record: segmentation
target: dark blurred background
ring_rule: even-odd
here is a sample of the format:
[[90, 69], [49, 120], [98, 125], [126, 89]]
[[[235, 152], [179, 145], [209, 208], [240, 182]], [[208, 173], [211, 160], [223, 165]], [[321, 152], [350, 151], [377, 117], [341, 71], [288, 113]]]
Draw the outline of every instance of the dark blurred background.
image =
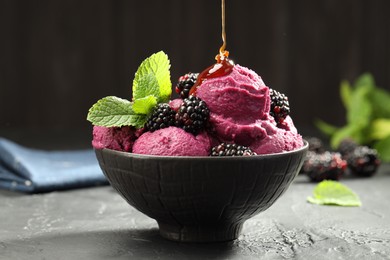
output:
[[[172, 64], [171, 73], [173, 85], [181, 74], [199, 71], [212, 64], [221, 44], [220, 0], [153, 0], [145, 1], [123, 0], [38, 0], [23, 1], [13, 0], [0, 0], [0, 135], [28, 145], [38, 139], [46, 140], [47, 144], [41, 143], [41, 147], [50, 146], [51, 142], [60, 142], [61, 147], [76, 143], [81, 147], [89, 145], [91, 126], [86, 120], [86, 114], [91, 105], [104, 96], [113, 95], [130, 99], [131, 85], [135, 71], [144, 58], [162, 49], [169, 55]], [[293, 0], [234, 0], [226, 0], [228, 49], [236, 63], [253, 69], [262, 77], [266, 84], [288, 95], [295, 123], [304, 135], [313, 128], [313, 121], [316, 117], [341, 126], [344, 122], [344, 111], [339, 96], [339, 84], [342, 79], [353, 80], [364, 72], [371, 72], [380, 86], [390, 91], [390, 1], [386, 0]]]

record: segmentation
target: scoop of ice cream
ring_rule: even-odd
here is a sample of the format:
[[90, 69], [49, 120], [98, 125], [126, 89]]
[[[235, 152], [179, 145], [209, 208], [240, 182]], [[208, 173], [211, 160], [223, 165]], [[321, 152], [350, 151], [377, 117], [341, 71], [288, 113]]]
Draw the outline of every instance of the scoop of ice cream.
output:
[[289, 115], [285, 120], [282, 127], [277, 127], [273, 121], [274, 120], [264, 120], [260, 122], [261, 126], [265, 129], [267, 133], [264, 138], [260, 138], [256, 139], [252, 142], [250, 146], [252, 150], [258, 154], [266, 154], [275, 153], [294, 150], [298, 148], [303, 146], [303, 141], [301, 135], [299, 135]]
[[249, 124], [269, 113], [270, 103], [269, 89], [258, 75], [254, 71], [236, 64], [233, 68], [232, 72], [225, 76], [212, 78], [206, 80], [196, 89], [196, 95], [206, 102], [209, 108], [213, 113], [225, 118], [233, 120], [237, 123]]
[[131, 127], [126, 126], [122, 127], [111, 127], [93, 126], [93, 135], [92, 146], [96, 149], [101, 149], [106, 148], [120, 151], [131, 152], [134, 141], [137, 135], [135, 129]]
[[147, 132], [141, 135], [135, 142], [133, 146], [133, 153], [154, 155], [173, 156], [208, 156], [213, 142], [206, 132], [202, 132], [195, 136], [193, 134], [189, 133], [178, 127], [168, 127], [152, 132]]
[[174, 99], [170, 101], [169, 102], [169, 106], [170, 106], [172, 110], [177, 111], [178, 111], [183, 102], [183, 99], [179, 98], [175, 98], [177, 99]]
[[210, 110], [210, 122], [213, 126], [216, 132], [223, 140], [236, 142], [244, 145], [248, 145], [255, 139], [262, 138], [266, 135], [266, 131], [257, 124], [257, 120], [265, 118], [269, 114], [270, 104], [269, 88], [264, 83], [261, 78], [254, 71], [236, 64], [230, 74], [221, 77], [211, 78], [203, 82], [196, 90], [196, 95], [200, 98], [205, 101]]
[[273, 153], [292, 150], [302, 145], [302, 137], [297, 133], [291, 119], [288, 119], [283, 126], [278, 127], [274, 119], [269, 115], [271, 99], [270, 101], [269, 89], [255, 72], [239, 65], [235, 65], [231, 73], [225, 76], [207, 79], [196, 89], [196, 95], [200, 98], [205, 101], [210, 111], [210, 123], [218, 137], [225, 142], [232, 142], [251, 147], [257, 154]]

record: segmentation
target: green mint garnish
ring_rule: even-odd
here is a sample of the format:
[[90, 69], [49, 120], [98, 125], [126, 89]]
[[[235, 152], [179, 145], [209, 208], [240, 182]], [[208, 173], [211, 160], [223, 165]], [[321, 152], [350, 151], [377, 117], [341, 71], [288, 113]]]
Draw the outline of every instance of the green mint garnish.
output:
[[137, 128], [143, 127], [146, 121], [148, 115], [157, 104], [169, 101], [172, 91], [172, 87], [170, 77], [170, 62], [167, 55], [161, 51], [152, 55], [143, 61], [136, 72], [133, 84], [133, 98], [132, 102], [127, 100], [111, 96], [101, 99], [90, 108], [87, 119], [94, 125], [110, 127], [133, 126]]
[[143, 98], [135, 99], [133, 105], [133, 111], [138, 114], [144, 114], [146, 115], [150, 113], [153, 108], [157, 105], [157, 100], [155, 96], [151, 95], [150, 95]]
[[[151, 73], [146, 74], [142, 77], [137, 80], [137, 82], [133, 81], [133, 100], [144, 98], [144, 97], [152, 95], [156, 97], [156, 99], [159, 99], [160, 95], [160, 89], [158, 81], [156, 77], [156, 75], [151, 72]], [[142, 67], [142, 63], [138, 69], [138, 72]]]
[[133, 82], [133, 99], [142, 98], [149, 95], [154, 95], [157, 99], [158, 103], [168, 102], [171, 95], [172, 90], [172, 86], [170, 78], [170, 62], [167, 55], [161, 51], [152, 55], [148, 58], [143, 61], [139, 67], [135, 75]]
[[130, 126], [141, 127], [144, 125], [146, 116], [144, 115], [139, 115], [134, 112], [132, 108], [132, 103], [127, 100], [112, 96], [109, 96], [101, 99], [91, 107], [88, 114], [87, 119], [95, 125], [103, 126], [108, 127], [113, 127]]
[[361, 202], [358, 196], [350, 189], [346, 186], [336, 181], [325, 180], [321, 182], [314, 188], [313, 193], [313, 197], [308, 197], [307, 199], [310, 203], [324, 205], [348, 206], [361, 206]]

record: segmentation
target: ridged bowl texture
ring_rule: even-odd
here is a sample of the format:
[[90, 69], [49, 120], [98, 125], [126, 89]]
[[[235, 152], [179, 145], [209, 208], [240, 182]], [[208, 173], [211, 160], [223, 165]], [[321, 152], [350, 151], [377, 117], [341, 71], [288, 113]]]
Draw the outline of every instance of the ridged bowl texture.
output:
[[298, 173], [305, 157], [308, 145], [306, 141], [303, 147], [293, 151], [275, 154], [239, 157], [172, 157], [143, 155], [116, 151], [107, 149], [95, 149], [100, 166], [111, 185], [132, 206], [158, 222], [160, 234], [164, 237], [171, 240], [187, 242], [208, 242], [227, 241], [235, 239], [239, 236], [243, 224], [246, 220], [267, 209], [285, 192]]

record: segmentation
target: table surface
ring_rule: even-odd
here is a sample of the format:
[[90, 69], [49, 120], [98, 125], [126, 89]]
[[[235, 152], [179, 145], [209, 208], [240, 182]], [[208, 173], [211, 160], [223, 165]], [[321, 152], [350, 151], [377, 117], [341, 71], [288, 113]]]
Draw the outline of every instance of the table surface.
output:
[[307, 203], [306, 197], [311, 195], [315, 184], [307, 181], [306, 176], [298, 176], [284, 195], [268, 210], [245, 222], [241, 236], [235, 241], [211, 244], [188, 244], [169, 241], [159, 236], [156, 222], [130, 206], [109, 186], [32, 195], [27, 195], [6, 191], [0, 191], [0, 259], [179, 259], [355, 259], [390, 259], [390, 165], [382, 165], [377, 175], [371, 178], [361, 179], [348, 178], [341, 181], [360, 195], [363, 207], [320, 206]]

